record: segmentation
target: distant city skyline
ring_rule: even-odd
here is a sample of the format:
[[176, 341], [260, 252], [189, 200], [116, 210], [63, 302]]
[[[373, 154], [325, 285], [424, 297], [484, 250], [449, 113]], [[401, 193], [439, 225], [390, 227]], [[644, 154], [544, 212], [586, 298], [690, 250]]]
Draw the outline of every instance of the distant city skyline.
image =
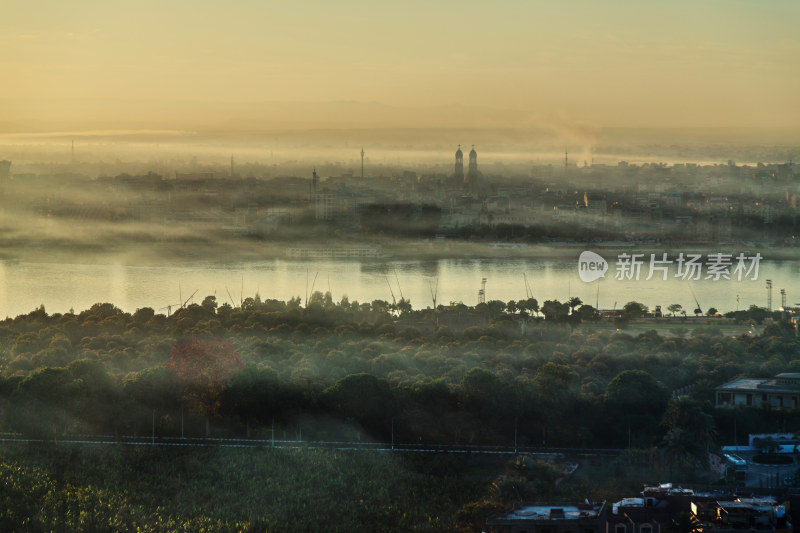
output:
[[[562, 2], [506, 1], [490, 4], [471, 1], [424, 3], [341, 2], [265, 3], [242, 0], [226, 3], [188, 1], [107, 3], [96, 0], [34, 3], [8, 0], [0, 26], [0, 61], [6, 82], [0, 92], [4, 117], [0, 133], [57, 127], [108, 125], [166, 128], [253, 128], [247, 117], [250, 104], [291, 102], [289, 112], [264, 114], [260, 123], [265, 130], [292, 126], [297, 116], [305, 127], [314, 128], [314, 112], [328, 113], [331, 102], [337, 103], [336, 126], [432, 127], [436, 126], [519, 127], [794, 127], [800, 118], [800, 72], [796, 69], [800, 42], [795, 26], [800, 17], [800, 4], [782, 0], [768, 2], [726, 1], [647, 3], [618, 0], [600, 3], [576, 0]], [[387, 111], [371, 122], [365, 119], [375, 109]], [[459, 107], [475, 114], [462, 116]]]

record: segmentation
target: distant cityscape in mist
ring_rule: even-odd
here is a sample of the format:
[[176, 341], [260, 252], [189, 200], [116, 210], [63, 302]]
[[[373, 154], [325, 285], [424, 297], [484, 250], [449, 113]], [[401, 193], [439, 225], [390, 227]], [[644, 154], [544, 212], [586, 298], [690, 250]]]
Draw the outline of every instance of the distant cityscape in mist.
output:
[[[121, 247], [146, 243], [199, 243], [207, 246], [204, 253], [215, 254], [214, 243], [255, 242], [278, 245], [267, 255], [315, 256], [314, 243], [350, 242], [368, 245], [363, 254], [377, 256], [395, 240], [424, 240], [542, 244], [565, 243], [605, 243], [610, 246], [705, 246], [736, 242], [783, 247], [797, 247], [799, 178], [792, 147], [742, 147], [752, 156], [768, 153], [786, 158], [780, 162], [741, 164], [732, 159], [720, 163], [597, 161], [592, 152], [564, 150], [558, 162], [552, 152], [538, 162], [518, 153], [511, 156], [499, 149], [485, 158], [477, 145], [455, 145], [450, 151], [418, 150], [424, 157], [402, 161], [400, 155], [374, 160], [369, 146], [348, 148], [360, 158], [337, 162], [336, 151], [328, 147], [323, 158], [312, 159], [313, 145], [301, 148], [306, 158], [253, 161], [230, 154], [225, 164], [196, 158], [107, 162], [82, 150], [110, 149], [101, 145], [85, 147], [71, 141], [67, 161], [16, 163], [8, 158], [0, 163], [0, 182], [4, 197], [4, 251], [11, 256], [36, 242]], [[674, 155], [720, 150], [719, 146], [671, 146], [663, 148]]]
[[[779, 246], [793, 243], [796, 221], [797, 176], [794, 163], [800, 147], [800, 76], [796, 68], [800, 45], [795, 26], [800, 10], [797, 2], [729, 3], [679, 1], [644, 5], [631, 1], [504, 2], [491, 6], [473, 1], [405, 5], [313, 2], [307, 6], [176, 2], [103, 6], [92, 0], [50, 5], [47, 18], [30, 4], [11, 0], [0, 23], [0, 62], [7, 82], [0, 91], [0, 160], [4, 160], [5, 244], [12, 251], [28, 239], [64, 239], [68, 242], [172, 242], [187, 239], [361, 239], [418, 238], [529, 242], [582, 241], [712, 242], [720, 239], [763, 240]], [[464, 146], [466, 188], [453, 165], [458, 145]], [[468, 152], [475, 146], [477, 171], [470, 173]]]

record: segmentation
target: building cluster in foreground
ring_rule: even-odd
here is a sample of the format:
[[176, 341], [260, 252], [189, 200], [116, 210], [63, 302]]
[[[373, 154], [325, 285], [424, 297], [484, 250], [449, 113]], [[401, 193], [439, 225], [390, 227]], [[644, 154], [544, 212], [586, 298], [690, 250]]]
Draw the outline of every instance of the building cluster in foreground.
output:
[[609, 506], [604, 503], [536, 503], [519, 507], [510, 512], [490, 517], [485, 525], [488, 533], [665, 533], [669, 531], [701, 533], [752, 532], [777, 533], [792, 533], [792, 525], [790, 516], [791, 500], [781, 501], [769, 496], [758, 497], [744, 496], [727, 491], [698, 492], [688, 489], [674, 487], [670, 483], [651, 487], [645, 487], [640, 496], [625, 498]]

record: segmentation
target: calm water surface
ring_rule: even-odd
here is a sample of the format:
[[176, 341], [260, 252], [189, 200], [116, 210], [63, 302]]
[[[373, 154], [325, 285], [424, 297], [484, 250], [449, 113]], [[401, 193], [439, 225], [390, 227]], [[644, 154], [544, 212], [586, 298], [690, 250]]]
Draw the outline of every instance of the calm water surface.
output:
[[242, 299], [259, 293], [261, 297], [285, 300], [297, 296], [303, 300], [313, 291], [330, 291], [337, 302], [344, 294], [352, 301], [393, 300], [405, 296], [415, 309], [432, 306], [432, 291], [437, 290], [437, 304], [460, 302], [474, 306], [478, 301], [482, 278], [486, 278], [486, 300], [518, 300], [526, 297], [526, 284], [540, 303], [549, 299], [565, 300], [571, 296], [578, 296], [586, 303], [609, 309], [635, 299], [651, 308], [678, 303], [690, 312], [696, 307], [695, 298], [704, 310], [712, 306], [722, 311], [767, 305], [766, 279], [773, 280], [773, 309], [781, 304], [781, 288], [786, 291], [787, 305], [800, 303], [800, 261], [761, 261], [757, 279], [688, 281], [675, 277], [676, 270], [673, 266], [666, 281], [658, 274], [647, 282], [645, 266], [639, 280], [615, 280], [615, 254], [605, 254], [611, 264], [605, 278], [589, 283], [582, 282], [577, 273], [577, 252], [574, 259], [444, 259], [436, 261], [356, 261], [344, 260], [314, 261], [274, 260], [224, 265], [207, 263], [178, 264], [167, 266], [145, 266], [9, 262], [0, 263], [0, 316], [14, 316], [29, 312], [43, 303], [48, 313], [79, 312], [98, 302], [109, 302], [129, 312], [148, 306], [162, 312], [195, 294], [191, 301], [198, 303], [207, 295], [215, 295], [218, 301], [238, 304]]

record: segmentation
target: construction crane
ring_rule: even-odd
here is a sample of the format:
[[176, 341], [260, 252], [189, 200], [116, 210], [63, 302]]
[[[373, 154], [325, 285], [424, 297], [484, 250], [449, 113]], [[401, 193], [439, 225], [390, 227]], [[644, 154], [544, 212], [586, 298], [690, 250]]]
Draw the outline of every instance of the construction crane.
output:
[[186, 305], [193, 297], [199, 290], [200, 289], [196, 289], [190, 296], [190, 297], [185, 300], [181, 305], [181, 308], [184, 308]]
[[401, 297], [401, 301], [405, 299], [403, 294], [402, 289], [400, 285], [399, 278], [397, 274], [396, 270], [393, 266], [393, 270], [398, 287], [399, 292]]
[[171, 316], [171, 311], [173, 307], [181, 307], [180, 303], [176, 304], [171, 304], [166, 306], [159, 309], [159, 311], [167, 310], [167, 317]]
[[525, 272], [523, 272], [523, 275], [526, 293], [526, 298], [529, 299], [533, 297], [532, 289], [531, 288], [528, 282], [527, 277]]
[[396, 298], [390, 283], [388, 279], [388, 276], [384, 276], [386, 281], [389, 288], [392, 299], [392, 309], [396, 309], [397, 305]]
[[436, 283], [435, 290], [429, 280], [429, 287], [431, 295], [433, 307], [434, 317], [434, 324], [436, 329], [438, 329], [438, 315], [437, 306], [436, 301], [437, 303], [438, 289], [438, 276], [436, 279]]
[[235, 309], [236, 308], [235, 303], [232, 297], [230, 292], [226, 286], [225, 288], [231, 302], [231, 306]]
[[[307, 269], [306, 295], [305, 304], [306, 309], [308, 306], [309, 296], [308, 285], [308, 281], [309, 273]], [[313, 298], [313, 292], [317, 277], [318, 277], [319, 272], [317, 271], [311, 285], [311, 295]]]
[[702, 315], [702, 309], [697, 299], [694, 291], [691, 285], [689, 285], [690, 290], [695, 301], [696, 305], [696, 307], [694, 311], [695, 315]]

